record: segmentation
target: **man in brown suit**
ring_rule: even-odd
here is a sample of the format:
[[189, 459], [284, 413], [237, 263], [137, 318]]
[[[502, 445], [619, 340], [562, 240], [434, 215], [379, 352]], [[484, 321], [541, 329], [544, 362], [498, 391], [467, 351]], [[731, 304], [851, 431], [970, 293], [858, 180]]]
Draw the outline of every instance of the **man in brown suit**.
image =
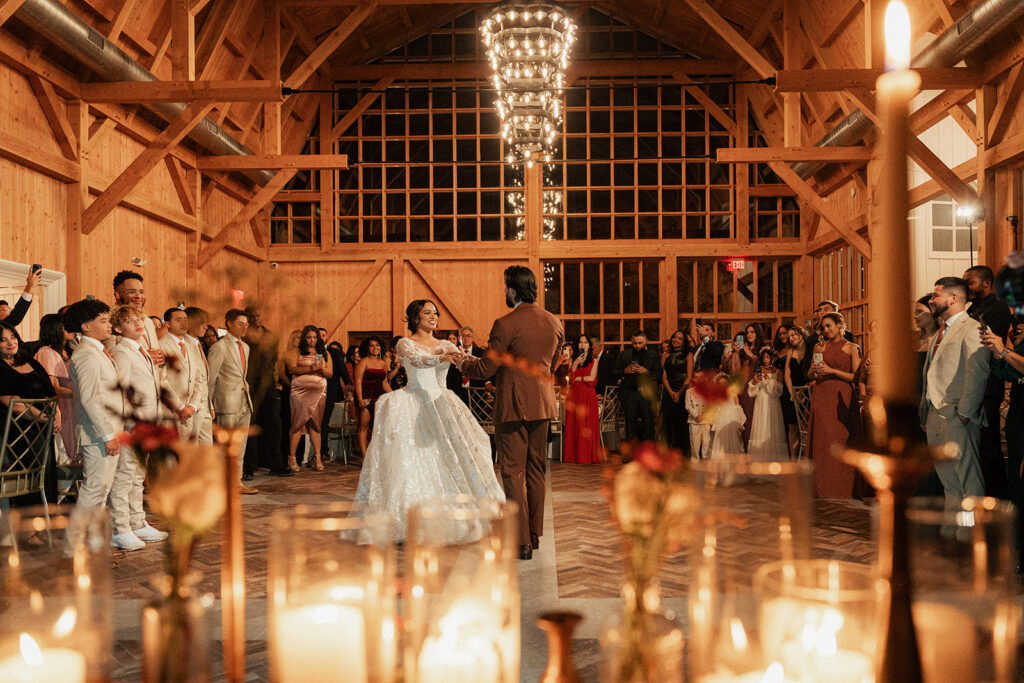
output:
[[557, 415], [552, 376], [564, 337], [563, 326], [557, 318], [536, 304], [537, 290], [536, 280], [531, 270], [522, 266], [509, 266], [504, 273], [506, 304], [514, 310], [495, 322], [490, 333], [487, 353], [480, 359], [465, 355], [458, 363], [459, 370], [469, 379], [484, 379], [494, 375], [496, 396], [494, 410], [495, 440], [505, 495], [519, 506], [519, 557], [524, 560], [532, 558], [532, 549], [539, 549], [539, 536], [543, 533], [546, 451], [549, 421]]

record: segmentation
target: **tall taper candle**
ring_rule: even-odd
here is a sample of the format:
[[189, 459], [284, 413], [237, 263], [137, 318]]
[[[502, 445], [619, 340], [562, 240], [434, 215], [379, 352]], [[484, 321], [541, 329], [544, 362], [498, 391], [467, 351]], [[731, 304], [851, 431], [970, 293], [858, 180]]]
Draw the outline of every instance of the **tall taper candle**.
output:
[[910, 237], [908, 223], [908, 142], [910, 135], [908, 120], [911, 102], [920, 87], [920, 76], [909, 69], [910, 26], [906, 8], [900, 1], [888, 4], [885, 20], [887, 72], [877, 80], [877, 104], [882, 128], [878, 144], [881, 154], [881, 170], [877, 187], [879, 214], [874, 222], [872, 233], [871, 288], [872, 316], [877, 320], [876, 351], [872, 356], [873, 372], [877, 394], [888, 403], [911, 403], [916, 399], [918, 378], [915, 346], [911, 325], [911, 304], [917, 298], [911, 288]]

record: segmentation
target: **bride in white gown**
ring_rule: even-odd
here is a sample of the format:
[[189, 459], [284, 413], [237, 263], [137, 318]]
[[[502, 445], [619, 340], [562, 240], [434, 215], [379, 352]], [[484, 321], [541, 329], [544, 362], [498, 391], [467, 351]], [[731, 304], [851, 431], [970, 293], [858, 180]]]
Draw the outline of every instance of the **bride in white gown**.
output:
[[409, 508], [423, 502], [465, 495], [484, 500], [505, 501], [505, 495], [495, 475], [489, 439], [468, 408], [455, 393], [447, 389], [445, 379], [452, 360], [460, 354], [452, 343], [433, 338], [438, 318], [437, 306], [430, 300], [416, 300], [409, 304], [406, 314], [411, 335], [398, 341], [395, 352], [407, 372], [408, 384], [404, 388], [382, 395], [377, 401], [372, 435], [364, 460], [355, 499], [354, 511], [375, 509], [388, 511], [393, 518], [392, 538], [404, 540], [406, 516]]

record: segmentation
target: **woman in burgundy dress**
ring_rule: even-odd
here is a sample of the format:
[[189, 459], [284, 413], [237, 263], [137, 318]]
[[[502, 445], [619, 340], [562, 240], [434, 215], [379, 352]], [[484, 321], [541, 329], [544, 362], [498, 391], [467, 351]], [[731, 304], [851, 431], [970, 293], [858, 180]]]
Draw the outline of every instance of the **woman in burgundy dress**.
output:
[[564, 462], [587, 464], [600, 462], [600, 427], [596, 389], [597, 367], [592, 354], [592, 345], [586, 336], [580, 336], [578, 343], [578, 351], [571, 369], [568, 401], [566, 402]]
[[358, 420], [358, 440], [361, 453], [365, 456], [366, 451], [372, 431], [374, 411], [377, 399], [387, 391], [386, 379], [388, 372], [387, 362], [382, 358], [383, 341], [378, 337], [372, 336], [364, 339], [360, 347], [360, 359], [355, 368], [354, 379]]
[[859, 430], [860, 413], [854, 385], [861, 360], [860, 347], [843, 339], [844, 323], [841, 313], [829, 312], [822, 317], [818, 330], [825, 339], [814, 348], [815, 361], [812, 365], [809, 377], [814, 381], [808, 430], [808, 448], [814, 463], [814, 489], [817, 496], [823, 498], [853, 498], [856, 482], [855, 469], [840, 459], [841, 452], [851, 438], [856, 438]]
[[730, 370], [733, 374], [742, 373], [745, 384], [738, 397], [740, 405], [746, 417], [742, 433], [744, 447], [746, 447], [749, 441], [754, 409], [754, 399], [748, 395], [746, 383], [751, 379], [759, 363], [757, 352], [764, 343], [760, 334], [760, 329], [750, 322], [743, 330], [743, 345], [739, 346], [739, 335], [736, 335], [733, 352], [730, 359]]

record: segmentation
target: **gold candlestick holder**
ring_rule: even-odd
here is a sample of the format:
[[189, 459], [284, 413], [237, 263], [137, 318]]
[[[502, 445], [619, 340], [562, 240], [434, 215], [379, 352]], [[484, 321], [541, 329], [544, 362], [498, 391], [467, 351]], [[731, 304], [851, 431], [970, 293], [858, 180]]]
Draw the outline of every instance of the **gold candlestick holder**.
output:
[[231, 683], [241, 683], [245, 676], [245, 587], [244, 578], [245, 568], [240, 483], [240, 459], [241, 445], [248, 436], [248, 430], [217, 428], [215, 432], [215, 439], [225, 454], [226, 503], [222, 542], [221, 587], [223, 645], [225, 679]]
[[582, 615], [572, 612], [546, 612], [538, 615], [537, 622], [539, 627], [546, 632], [549, 650], [549, 657], [547, 666], [541, 678], [541, 683], [583, 683], [572, 659], [572, 634], [575, 628], [582, 619]]
[[843, 455], [844, 461], [858, 468], [875, 490], [879, 503], [879, 529], [878, 574], [888, 585], [887, 594], [879, 609], [880, 628], [877, 657], [877, 682], [921, 683], [922, 667], [912, 615], [912, 593], [907, 512], [908, 502], [922, 478], [932, 470], [936, 458], [916, 430], [920, 422], [917, 405], [885, 401], [874, 395], [867, 403], [868, 445], [862, 449], [848, 449]]

